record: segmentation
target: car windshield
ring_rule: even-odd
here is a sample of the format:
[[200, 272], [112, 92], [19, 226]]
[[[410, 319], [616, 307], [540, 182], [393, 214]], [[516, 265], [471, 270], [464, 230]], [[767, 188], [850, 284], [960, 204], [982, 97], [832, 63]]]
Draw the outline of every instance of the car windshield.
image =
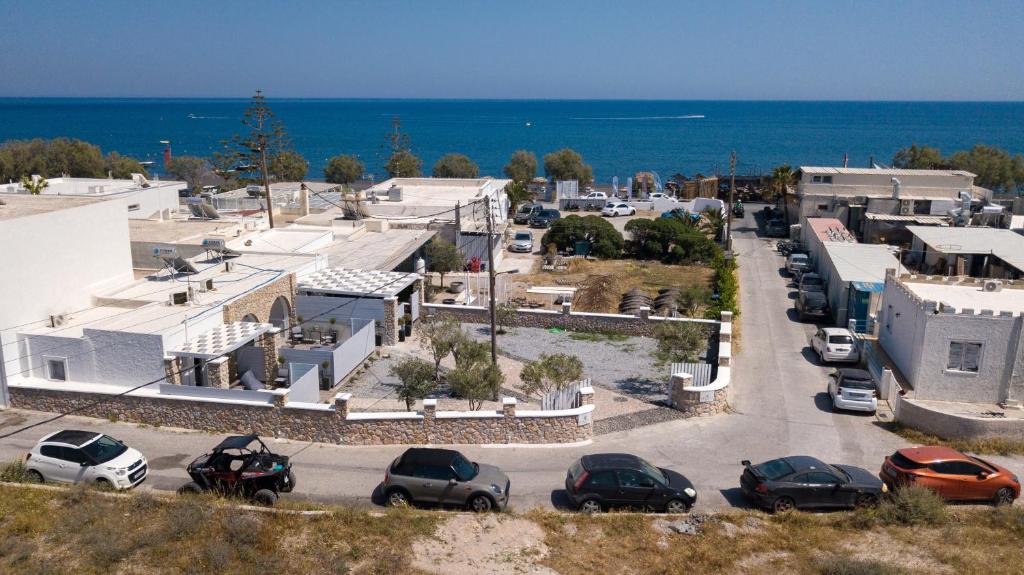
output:
[[469, 461], [461, 455], [457, 455], [452, 462], [452, 467], [455, 471], [456, 474], [461, 480], [466, 481], [473, 479], [478, 473], [478, 467], [476, 464]]
[[519, 212], [522, 213], [529, 213], [535, 210], [535, 206], [531, 205], [524, 205], [520, 208]]
[[668, 479], [659, 469], [642, 459], [639, 459], [639, 464], [642, 471], [650, 476], [663, 483], [668, 485]]
[[539, 216], [544, 217], [556, 217], [558, 214], [558, 212], [554, 210], [542, 210], [539, 214]]
[[116, 439], [103, 435], [98, 439], [80, 448], [96, 463], [105, 463], [117, 457], [126, 451], [127, 447]]
[[765, 477], [770, 480], [775, 480], [785, 476], [793, 472], [793, 468], [787, 461], [780, 459], [769, 461], [755, 466], [756, 471]]
[[829, 465], [828, 468], [834, 475], [843, 479], [848, 483], [848, 482], [852, 481], [852, 477], [844, 470], [833, 465]]
[[517, 232], [514, 237], [515, 240], [530, 240], [532, 239], [532, 235], [528, 232]]
[[795, 254], [790, 256], [793, 263], [803, 263], [807, 262], [808, 258], [805, 254]]
[[806, 286], [818, 286], [823, 284], [821, 277], [809, 275], [804, 275], [801, 281], [801, 285]]

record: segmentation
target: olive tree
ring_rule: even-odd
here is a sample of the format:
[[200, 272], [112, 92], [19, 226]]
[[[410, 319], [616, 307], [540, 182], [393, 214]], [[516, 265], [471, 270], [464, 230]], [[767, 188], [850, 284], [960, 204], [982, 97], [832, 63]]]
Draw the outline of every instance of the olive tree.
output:
[[406, 402], [407, 411], [411, 411], [412, 407], [416, 400], [422, 399], [437, 389], [435, 369], [430, 362], [417, 358], [409, 357], [398, 362], [391, 367], [390, 371], [391, 375], [398, 377], [400, 381], [400, 385], [397, 391], [398, 397]]
[[569, 383], [580, 380], [583, 374], [583, 363], [577, 356], [568, 354], [559, 353], [557, 354], [541, 354], [539, 360], [526, 363], [521, 371], [522, 391], [528, 395], [536, 394], [542, 396], [553, 391], [564, 389]]
[[350, 184], [355, 181], [363, 174], [365, 167], [363, 163], [354, 155], [339, 155], [330, 158], [325, 166], [324, 171], [326, 181], [330, 183], [343, 184]]
[[585, 163], [581, 155], [570, 148], [565, 148], [545, 155], [543, 160], [547, 177], [556, 180], [576, 180], [581, 188], [593, 181], [592, 167]]
[[517, 183], [526, 184], [536, 176], [538, 165], [537, 157], [534, 153], [526, 150], [518, 150], [513, 153], [508, 163], [504, 166], [503, 171], [507, 177]]
[[440, 381], [440, 364], [448, 355], [452, 354], [456, 347], [465, 336], [462, 332], [460, 324], [455, 320], [450, 318], [429, 317], [420, 321], [420, 346], [430, 352], [434, 361], [434, 379]]
[[432, 176], [436, 178], [476, 178], [479, 174], [479, 167], [468, 156], [457, 153], [449, 153], [438, 160], [434, 165], [432, 171]]
[[443, 287], [443, 278], [446, 273], [462, 270], [465, 265], [465, 257], [457, 248], [454, 244], [443, 239], [437, 238], [432, 241], [426, 248], [426, 252], [429, 270], [439, 274]]

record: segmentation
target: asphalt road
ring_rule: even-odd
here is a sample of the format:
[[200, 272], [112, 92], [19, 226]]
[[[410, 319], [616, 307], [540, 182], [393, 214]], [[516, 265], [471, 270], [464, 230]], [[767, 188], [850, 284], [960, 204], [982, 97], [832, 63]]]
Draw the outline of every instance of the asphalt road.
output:
[[[832, 413], [824, 392], [827, 367], [819, 366], [806, 348], [814, 326], [791, 320], [792, 290], [780, 272], [783, 260], [773, 249], [774, 241], [757, 237], [752, 205], [743, 220], [735, 222], [734, 246], [740, 266], [741, 312], [731, 400], [735, 413], [709, 418], [672, 421], [599, 436], [591, 444], [554, 447], [457, 447], [472, 459], [498, 465], [509, 474], [512, 484], [511, 508], [522, 509], [563, 505], [561, 489], [568, 465], [585, 453], [622, 451], [635, 453], [662, 467], [670, 467], [688, 476], [698, 490], [698, 509], [712, 510], [745, 503], [737, 488], [743, 458], [758, 461], [786, 455], [807, 454], [832, 462], [859, 465], [875, 472], [885, 456], [906, 443], [880, 427], [875, 416]], [[406, 448], [399, 446], [354, 447], [271, 440], [272, 448], [293, 458], [298, 487], [289, 497], [326, 502], [371, 504], [387, 464]], [[143, 489], [173, 490], [187, 481], [184, 465], [217, 443], [221, 437], [199, 432], [162, 429], [83, 418], [69, 417], [0, 441], [0, 461], [20, 457], [45, 433], [70, 426], [104, 431], [141, 450], [150, 459], [151, 473]], [[0, 414], [0, 434], [47, 417], [39, 414], [10, 410]], [[993, 457], [994, 461], [1024, 475], [1024, 459]]]

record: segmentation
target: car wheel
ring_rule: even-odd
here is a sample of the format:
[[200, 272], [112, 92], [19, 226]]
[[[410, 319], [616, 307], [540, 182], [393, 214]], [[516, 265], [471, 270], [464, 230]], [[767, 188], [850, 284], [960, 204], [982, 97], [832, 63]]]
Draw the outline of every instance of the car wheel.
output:
[[392, 507], [403, 507], [411, 505], [412, 501], [408, 494], [404, 490], [398, 489], [394, 489], [387, 494], [386, 501], [387, 506]]
[[202, 493], [203, 489], [199, 484], [193, 481], [186, 484], [179, 488], [176, 492], [180, 495], [193, 495], [197, 494]]
[[679, 499], [672, 499], [666, 503], [665, 508], [665, 512], [673, 514], [684, 513], [689, 511], [690, 507], [687, 503]]
[[631, 215], [631, 216], [636, 214], [636, 210], [635, 209], [631, 209], [629, 215]]
[[1014, 500], [1014, 493], [1012, 489], [1008, 487], [1003, 487], [996, 492], [994, 498], [994, 504], [998, 506], [1005, 505], [1011, 505]]
[[253, 501], [260, 505], [267, 507], [272, 507], [278, 498], [278, 495], [273, 491], [269, 489], [260, 489], [254, 493], [253, 498], [252, 496]]
[[281, 491], [286, 493], [290, 493], [294, 490], [296, 483], [295, 475], [290, 469], [286, 475], [288, 482], [282, 485]]
[[113, 490], [113, 485], [110, 481], [105, 478], [97, 478], [94, 482], [94, 487], [99, 490], [104, 491], [109, 491]]
[[44, 478], [40, 472], [33, 469], [27, 470], [27, 475], [30, 483], [36, 483], [40, 484], [45, 482]]
[[490, 511], [493, 507], [493, 503], [490, 497], [481, 494], [473, 497], [471, 499], [468, 506], [471, 511], [478, 513], [482, 513]]
[[580, 503], [579, 507], [579, 511], [587, 514], [600, 513], [602, 510], [602, 506], [599, 500], [593, 499], [587, 499]]
[[823, 351], [819, 351], [819, 356], [820, 364], [825, 366], [826, 362]]
[[788, 511], [795, 509], [795, 503], [793, 499], [789, 497], [778, 497], [774, 502], [772, 506], [772, 511], [775, 513], [780, 513]]
[[877, 506], [879, 502], [878, 496], [874, 494], [865, 494], [867, 493], [858, 495], [854, 505], [858, 508], [868, 508]]

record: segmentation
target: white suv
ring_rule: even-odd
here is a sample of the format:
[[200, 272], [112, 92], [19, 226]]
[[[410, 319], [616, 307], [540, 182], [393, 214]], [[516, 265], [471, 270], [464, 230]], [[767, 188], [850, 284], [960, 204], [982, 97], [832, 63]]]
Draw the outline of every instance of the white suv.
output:
[[147, 461], [140, 452], [103, 433], [73, 430], [63, 430], [43, 437], [26, 456], [26, 465], [29, 473], [38, 481], [50, 481], [75, 483], [84, 482], [121, 489], [133, 488], [146, 479], [148, 471]]

